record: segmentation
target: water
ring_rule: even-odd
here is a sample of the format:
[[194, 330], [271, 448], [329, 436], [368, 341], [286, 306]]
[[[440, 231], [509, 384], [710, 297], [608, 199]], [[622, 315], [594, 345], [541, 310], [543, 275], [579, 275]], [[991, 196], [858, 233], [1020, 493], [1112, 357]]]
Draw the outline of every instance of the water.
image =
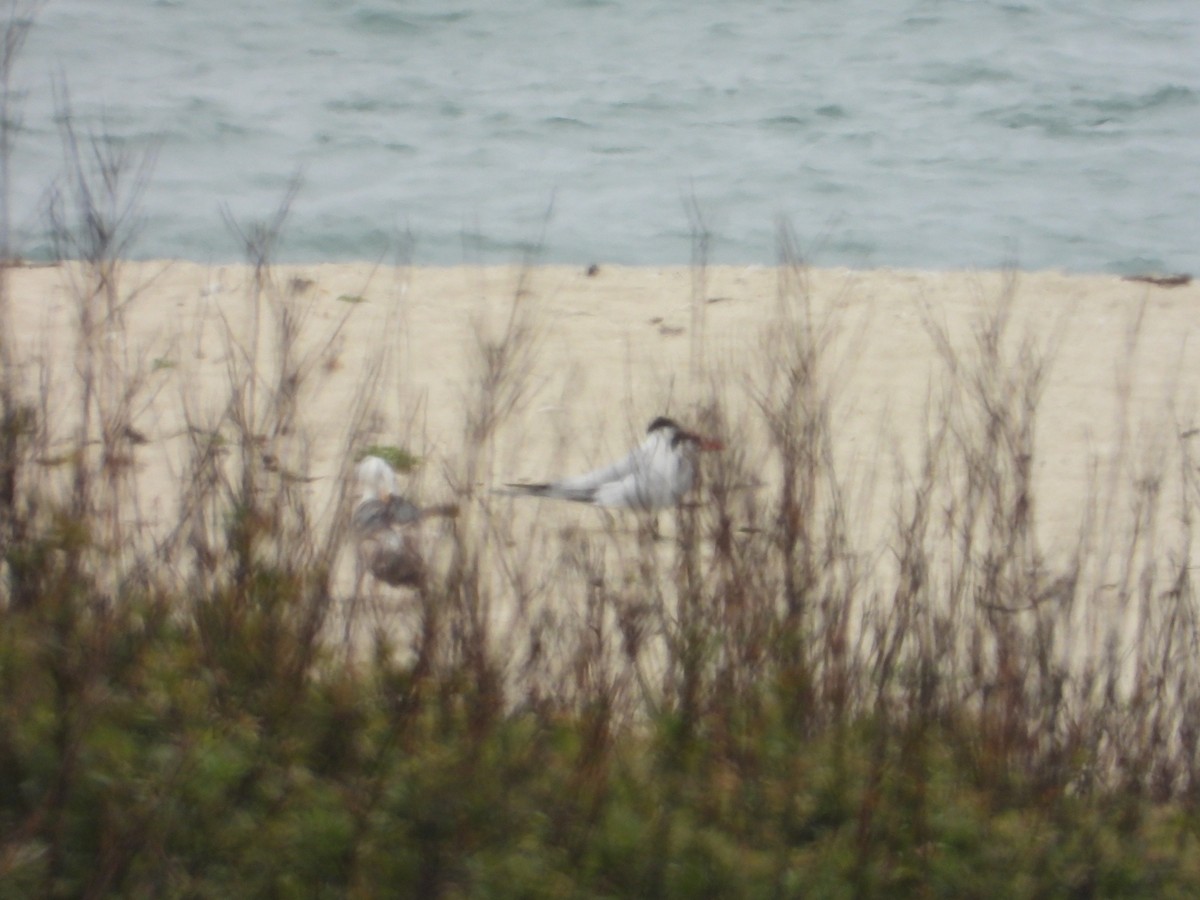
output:
[[269, 218], [298, 172], [302, 179], [279, 256], [304, 261], [411, 258], [424, 263], [510, 262], [534, 245], [545, 262], [687, 263], [697, 214], [711, 235], [710, 261], [749, 264], [775, 261], [777, 220], [790, 221], [806, 254], [819, 265], [955, 268], [1004, 264], [1083, 271], [1200, 271], [1200, 4], [1175, 0], [1020, 3], [959, 0], [862, 0], [755, 3], [726, 0], [179, 0], [52, 0], [40, 13], [16, 74], [26, 93], [12, 191], [26, 255], [48, 253], [42, 216], [46, 188], [63, 169], [53, 84], [67, 84], [74, 120], [137, 147], [158, 146], [152, 177], [140, 200], [144, 226], [131, 255], [217, 261], [240, 257], [227, 217], [242, 223]]

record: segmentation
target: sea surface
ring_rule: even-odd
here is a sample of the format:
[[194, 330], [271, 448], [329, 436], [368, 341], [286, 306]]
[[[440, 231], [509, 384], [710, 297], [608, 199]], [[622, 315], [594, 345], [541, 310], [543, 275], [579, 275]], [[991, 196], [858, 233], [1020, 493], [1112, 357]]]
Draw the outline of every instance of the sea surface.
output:
[[17, 250], [30, 258], [51, 255], [49, 198], [71, 198], [62, 122], [68, 111], [86, 161], [91, 140], [110, 141], [126, 161], [112, 215], [132, 207], [138, 229], [127, 255], [215, 262], [240, 259], [243, 235], [270, 220], [297, 183], [275, 258], [290, 261], [382, 260], [442, 264], [518, 261], [642, 264], [687, 263], [701, 253], [712, 263], [771, 264], [778, 258], [780, 222], [790, 225], [800, 252], [814, 264], [949, 269], [998, 266], [1113, 272], [1200, 272], [1200, 2], [1185, 0], [991, 2], [984, 0], [233, 0], [49, 0], [40, 10], [12, 75], [20, 118], [9, 183]]

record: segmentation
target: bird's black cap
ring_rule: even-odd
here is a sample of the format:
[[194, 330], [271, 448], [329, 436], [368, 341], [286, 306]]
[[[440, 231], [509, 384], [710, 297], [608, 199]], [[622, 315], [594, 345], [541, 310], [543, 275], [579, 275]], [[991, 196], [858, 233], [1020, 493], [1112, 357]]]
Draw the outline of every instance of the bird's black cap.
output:
[[664, 416], [659, 416], [651, 422], [647, 429], [648, 434], [660, 429], [672, 429], [678, 431], [682, 430], [676, 421]]

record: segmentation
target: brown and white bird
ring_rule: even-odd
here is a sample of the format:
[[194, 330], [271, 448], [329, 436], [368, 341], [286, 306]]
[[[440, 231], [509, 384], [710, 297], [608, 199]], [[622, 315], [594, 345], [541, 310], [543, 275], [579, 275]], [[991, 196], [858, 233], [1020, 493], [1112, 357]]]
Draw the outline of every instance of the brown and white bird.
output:
[[685, 429], [672, 419], [661, 416], [650, 422], [645, 440], [622, 459], [612, 464], [584, 474], [538, 484], [508, 484], [500, 493], [562, 499], [604, 507], [652, 510], [675, 506], [691, 488], [695, 480], [698, 451], [722, 450], [722, 443]]
[[457, 506], [449, 505], [421, 508], [399, 493], [396, 473], [386, 461], [376, 456], [366, 456], [356, 466], [355, 475], [360, 496], [351, 513], [351, 529], [357, 540], [360, 561], [374, 577], [392, 586], [418, 586], [423, 582], [425, 569], [418, 527], [423, 519], [440, 516], [449, 517], [457, 515]]

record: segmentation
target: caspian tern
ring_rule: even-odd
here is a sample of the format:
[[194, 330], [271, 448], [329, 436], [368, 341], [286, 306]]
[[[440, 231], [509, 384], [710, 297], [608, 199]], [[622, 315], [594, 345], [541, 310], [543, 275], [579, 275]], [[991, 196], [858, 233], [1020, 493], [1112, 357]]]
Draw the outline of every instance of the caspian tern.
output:
[[450, 505], [421, 508], [399, 493], [396, 474], [389, 464], [380, 457], [367, 456], [356, 466], [355, 475], [361, 494], [351, 514], [351, 527], [359, 542], [359, 558], [375, 577], [392, 586], [419, 585], [424, 577], [424, 566], [418, 535], [414, 526], [424, 519], [436, 516], [451, 517], [457, 515], [457, 507]]
[[504, 493], [571, 500], [605, 507], [653, 510], [676, 505], [692, 486], [695, 479], [696, 451], [722, 450], [722, 444], [685, 429], [670, 418], [660, 416], [650, 423], [645, 440], [620, 461], [588, 473], [551, 482], [535, 484], [507, 484]]

